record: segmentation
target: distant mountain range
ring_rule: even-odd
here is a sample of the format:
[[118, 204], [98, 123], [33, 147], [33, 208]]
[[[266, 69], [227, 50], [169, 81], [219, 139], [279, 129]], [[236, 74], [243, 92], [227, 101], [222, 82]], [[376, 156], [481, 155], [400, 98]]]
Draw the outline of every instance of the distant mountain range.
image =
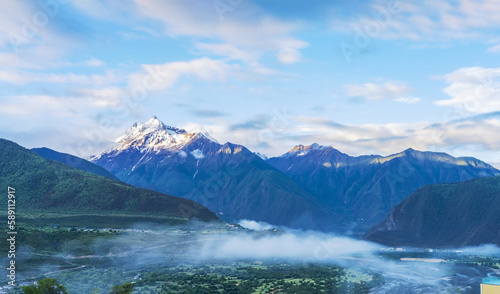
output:
[[365, 230], [379, 222], [387, 216], [393, 207], [422, 186], [437, 183], [447, 183], [463, 181], [474, 178], [500, 175], [499, 171], [487, 164], [474, 158], [466, 157], [455, 158], [445, 153], [422, 152], [411, 149], [386, 157], [375, 155], [352, 157], [331, 147], [314, 144], [309, 146], [297, 146], [282, 156], [269, 159], [268, 163], [278, 169], [304, 188], [313, 195], [326, 207], [339, 214], [343, 215], [360, 229]]
[[[5, 139], [0, 139], [0, 186], [6, 187], [10, 186], [16, 188], [16, 210], [24, 212], [39, 212], [48, 213], [53, 212], [79, 214], [106, 214], [115, 213], [123, 215], [142, 215], [189, 219], [197, 219], [205, 221], [218, 220], [215, 214], [199, 204], [190, 200], [163, 194], [155, 191], [136, 188], [120, 181], [80, 170], [54, 160], [48, 160], [31, 151]], [[92, 163], [85, 163], [84, 168], [99, 172], [99, 167], [91, 167]], [[50, 154], [60, 159], [60, 155], [47, 150], [42, 150], [45, 155]]]
[[477, 159], [469, 157], [456, 158], [444, 153], [424, 152], [411, 149], [389, 156], [372, 155], [353, 157], [328, 146], [314, 144], [307, 146], [300, 145], [281, 156], [268, 159], [262, 155], [253, 153], [243, 146], [230, 143], [221, 144], [207, 134], [167, 126], [154, 116], [146, 123], [133, 125], [117, 142], [117, 146], [91, 158], [91, 162], [46, 148], [37, 148], [30, 151], [10, 141], [0, 139], [0, 186], [14, 186], [19, 197], [16, 205], [25, 212], [60, 212], [78, 214], [92, 213], [161, 216], [186, 219], [217, 220], [218, 216], [229, 221], [248, 219], [296, 228], [343, 232], [352, 229], [357, 235], [365, 231], [364, 238], [391, 246], [454, 247], [492, 243], [500, 246], [500, 171]]
[[226, 220], [249, 219], [300, 228], [309, 228], [321, 230], [334, 230], [339, 217], [322, 207], [316, 198], [285, 175], [266, 163], [262, 158], [240, 145], [228, 143], [222, 145], [204, 133], [189, 133], [182, 129], [167, 126], [155, 117], [143, 124], [134, 124], [118, 141], [117, 146], [97, 156], [92, 157], [91, 161], [107, 169], [121, 180], [135, 186], [154, 190], [190, 199], [204, 205]]
[[440, 247], [456, 247], [486, 244], [495, 244], [500, 246], [500, 177], [485, 178], [475, 179], [460, 183], [428, 185], [420, 189], [394, 207], [387, 218], [367, 232], [364, 237], [369, 240], [393, 246]]
[[266, 160], [253, 153], [243, 146], [230, 143], [220, 144], [205, 133], [190, 133], [182, 129], [167, 126], [155, 117], [145, 123], [133, 125], [117, 142], [117, 146], [91, 158], [92, 162], [105, 168], [121, 180], [132, 185], [178, 196], [199, 202], [227, 220], [250, 219], [299, 228], [343, 231], [354, 228], [358, 233], [369, 228], [385, 218], [393, 207], [416, 190], [427, 184], [457, 182], [474, 178], [500, 175], [499, 171], [482, 161], [472, 158], [455, 158], [444, 153], [422, 152], [411, 149], [387, 157], [375, 155], [352, 157], [331, 147], [314, 144], [310, 146], [299, 145], [284, 155]]

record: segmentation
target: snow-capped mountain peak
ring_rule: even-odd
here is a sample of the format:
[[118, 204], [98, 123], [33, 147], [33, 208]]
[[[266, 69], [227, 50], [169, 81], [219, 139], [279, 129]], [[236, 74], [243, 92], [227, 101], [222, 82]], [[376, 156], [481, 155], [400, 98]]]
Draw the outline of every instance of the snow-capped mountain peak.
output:
[[197, 132], [191, 133], [187, 132], [186, 130], [166, 125], [155, 116], [154, 116], [145, 123], [135, 123], [125, 132], [126, 133], [115, 141], [120, 145], [115, 150], [119, 151], [134, 148], [144, 151], [144, 150], [157, 151], [184, 145], [194, 139], [202, 137], [214, 141], [209, 135]]
[[146, 122], [142, 124], [134, 123], [132, 127], [128, 130], [127, 129], [127, 134], [139, 131], [143, 133], [150, 133], [160, 131], [166, 131], [170, 133], [175, 133], [179, 134], [186, 133], [185, 129], [181, 129], [169, 126], [166, 125], [162, 122], [155, 116], [154, 116]]

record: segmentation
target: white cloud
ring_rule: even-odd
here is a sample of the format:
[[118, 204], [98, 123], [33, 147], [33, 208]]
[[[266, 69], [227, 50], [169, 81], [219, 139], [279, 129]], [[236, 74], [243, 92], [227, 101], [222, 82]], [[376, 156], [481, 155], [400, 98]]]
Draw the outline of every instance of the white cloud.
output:
[[404, 103], [411, 104], [415, 104], [420, 102], [421, 100], [420, 98], [416, 97], [402, 97], [394, 99], [394, 101]]
[[12, 52], [0, 52], [0, 68], [7, 69], [38, 69], [42, 67], [43, 65], [39, 62], [35, 62], [28, 58], [24, 58], [21, 54], [17, 54]]
[[452, 98], [449, 99], [436, 101], [435, 105], [453, 107], [456, 112], [462, 113], [463, 117], [471, 114], [484, 113], [500, 110], [500, 99], [498, 99], [500, 92], [500, 68], [467, 67], [459, 69], [443, 77], [449, 85], [443, 91]]
[[38, 83], [38, 82], [45, 83], [79, 84], [100, 85], [106, 85], [119, 82], [121, 78], [113, 72], [107, 72], [104, 74], [93, 74], [87, 75], [83, 74], [65, 73], [61, 74], [19, 71], [0, 71], [0, 81], [17, 84]]
[[94, 57], [89, 58], [89, 59], [82, 62], [83, 65], [89, 67], [101, 67], [105, 65], [106, 64], [102, 61]]
[[206, 157], [204, 155], [202, 151], [203, 150], [197, 149], [195, 150], [194, 150], [190, 152], [196, 160], [197, 159], [202, 159]]
[[262, 231], [269, 230], [275, 228], [275, 226], [273, 226], [267, 223], [258, 221], [243, 219], [238, 222], [238, 224], [245, 228], [256, 231]]
[[239, 66], [235, 65], [231, 65], [219, 60], [216, 60], [205, 57], [203, 58], [197, 59], [185, 62], [181, 61], [155, 65], [143, 65], [141, 71], [130, 75], [129, 78], [129, 85], [132, 89], [135, 87], [142, 87], [147, 90], [152, 90], [165, 89], [171, 87], [180, 77], [187, 75], [195, 76], [204, 81], [219, 81], [223, 80], [232, 73], [238, 70]]
[[[157, 65], [143, 65], [141, 70], [131, 74], [127, 78], [123, 73], [111, 71], [101, 75], [86, 74], [33, 72], [16, 70], [8, 71], [0, 71], [0, 82], [14, 84], [44, 83], [53, 84], [62, 84], [67, 86], [65, 95], [55, 95], [51, 94], [41, 95], [5, 95], [0, 97], [2, 107], [0, 111], [5, 119], [17, 123], [6, 125], [12, 132], [16, 130], [22, 134], [45, 126], [46, 130], [61, 129], [60, 122], [55, 125], [35, 123], [43, 120], [47, 117], [71, 119], [76, 124], [83, 122], [89, 125], [89, 129], [100, 130], [95, 121], [102, 115], [118, 129], [123, 123], [123, 119], [140, 114], [144, 107], [135, 96], [136, 87], [144, 87], [145, 93], [150, 90], [161, 90], [169, 88], [179, 79], [184, 76], [192, 76], [204, 81], [222, 81], [240, 68], [236, 65], [230, 65], [222, 61], [204, 58], [183, 62], [175, 62]], [[81, 134], [74, 134], [74, 130], [65, 129], [64, 133], [65, 139], [65, 146], [60, 142], [55, 143], [58, 149], [69, 152], [68, 147], [80, 142]], [[79, 151], [79, 155], [84, 157], [100, 151], [96, 149], [107, 143], [109, 138], [116, 138], [114, 130], [112, 134], [97, 138], [92, 151]], [[193, 156], [199, 159], [203, 157], [202, 153], [194, 152]], [[18, 124], [21, 117], [30, 119]], [[121, 84], [126, 81], [125, 85]]]
[[[128, 24], [133, 17], [136, 23], [147, 24], [142, 26], [136, 26], [133, 30], [119, 33], [122, 37], [129, 39], [141, 38], [141, 31], [157, 37], [159, 31], [170, 37], [188, 36], [193, 38], [195, 47], [202, 54], [209, 54], [231, 59], [239, 59], [245, 62], [256, 61], [265, 54], [269, 53], [278, 57], [278, 61], [288, 64], [300, 61], [300, 49], [307, 47], [308, 43], [291, 35], [300, 28], [301, 24], [279, 20], [269, 14], [264, 10], [249, 1], [225, 3], [228, 9], [218, 9], [217, 2], [200, 0], [176, 0], [164, 1], [150, 0], [112, 1], [102, 2], [94, 0], [73, 2], [74, 7], [94, 18]], [[163, 25], [159, 28], [148, 20], [158, 21]]]
[[62, 97], [47, 95], [19, 95], [17, 96], [10, 96], [2, 102], [2, 107], [0, 111], [2, 114], [29, 116], [34, 114], [41, 115], [46, 115], [62, 117], [71, 117], [75, 115], [75, 113], [86, 114], [90, 114], [96, 110], [109, 108], [117, 105], [118, 100], [89, 95], [87, 96], [66, 96]]
[[25, 68], [40, 68], [48, 66], [52, 66], [57, 63], [68, 49], [73, 48], [77, 43], [77, 37], [72, 33], [58, 28], [67, 24], [65, 19], [61, 18], [59, 14], [63, 11], [66, 1], [25, 1], [7, 0], [2, 2], [2, 9], [0, 12], [0, 52], [0, 66], [3, 68], [12, 68], [16, 69]]
[[487, 52], [492, 53], [499, 53], [500, 51], [500, 44], [495, 46], [494, 46], [487, 49]]
[[412, 89], [403, 83], [397, 82], [386, 82], [382, 84], [367, 83], [358, 85], [358, 84], [345, 85], [348, 97], [355, 98], [360, 98], [375, 101], [381, 100], [398, 98], [410, 92]]
[[[497, 0], [473, 0], [439, 1], [426, 0], [422, 1], [396, 1], [372, 0], [367, 10], [354, 21], [345, 19], [341, 20], [336, 19], [332, 24], [333, 29], [339, 31], [346, 31], [346, 28], [355, 34], [355, 28], [360, 28], [374, 38], [391, 39], [402, 39], [418, 41], [437, 42], [459, 40], [487, 40], [496, 38], [496, 30], [500, 24], [500, 18], [496, 17], [500, 14], [500, 6]], [[370, 34], [369, 27], [379, 27], [376, 34]], [[394, 9], [396, 3], [400, 5]]]
[[297, 62], [300, 61], [301, 57], [300, 52], [299, 54], [298, 50], [291, 48], [287, 48], [280, 50], [278, 55], [278, 59], [281, 63], [286, 64], [292, 64]]
[[103, 151], [111, 144], [113, 139], [119, 137], [128, 124], [125, 119], [135, 114], [136, 109], [124, 109], [121, 100], [122, 96], [118, 95], [119, 88], [112, 94], [110, 89], [105, 96], [103, 90], [96, 90], [102, 95], [94, 95], [88, 88], [71, 96], [35, 95], [0, 96], [0, 115], [4, 118], [3, 125], [9, 138], [27, 147], [40, 147], [44, 146], [79, 156], [84, 158]]
[[296, 24], [283, 22], [270, 17], [263, 11], [249, 2], [245, 2], [224, 14], [224, 18], [220, 19], [220, 13], [214, 8], [213, 1], [192, 0], [186, 1], [162, 1], [148, 0], [140, 1], [136, 0], [135, 2], [142, 16], [158, 20], [164, 24], [165, 33], [172, 36], [189, 36], [213, 40], [209, 45], [204, 45], [202, 49], [218, 55], [227, 53], [230, 58], [238, 57], [248, 59], [245, 55], [249, 52], [250, 56], [256, 57], [266, 52], [277, 52], [281, 62], [292, 63], [300, 60], [300, 54], [298, 50], [307, 47], [307, 43], [292, 36], [293, 32], [300, 27]]
[[[498, 160], [500, 148], [500, 138], [497, 134], [500, 130], [500, 113], [493, 114], [440, 123], [400, 123], [353, 125], [338, 125], [328, 120], [313, 118], [296, 118], [297, 123], [291, 131], [297, 135], [293, 138], [298, 143], [310, 143], [315, 142], [325, 145], [331, 145], [352, 155], [373, 154], [382, 154], [386, 155], [396, 153], [410, 147], [419, 150], [429, 150], [449, 152], [457, 156], [474, 156], [487, 161], [493, 162]], [[468, 150], [468, 154], [455, 154], [456, 150]], [[488, 155], [487, 150], [496, 151]], [[490, 157], [482, 157], [486, 154]]]
[[2, 9], [0, 12], [0, 46], [13, 46], [18, 43], [25, 43], [29, 41], [29, 37], [34, 36], [39, 32], [39, 28], [30, 23], [34, 14], [37, 12], [36, 7], [28, 2], [12, 0], [7, 0], [2, 3]]
[[327, 119], [308, 117], [297, 117], [287, 116], [282, 120], [272, 122], [273, 118], [260, 117], [254, 121], [242, 123], [236, 128], [229, 122], [218, 121], [218, 125], [209, 127], [210, 133], [224, 142], [231, 142], [243, 145], [252, 151], [261, 153], [271, 157], [281, 155], [298, 144], [308, 145], [314, 143], [333, 147], [354, 156], [370, 154], [388, 155], [400, 152], [410, 147], [419, 150], [427, 150], [443, 152], [447, 152], [455, 156], [473, 156], [490, 163], [500, 162], [500, 112], [468, 118], [439, 123], [422, 122], [416, 123], [402, 123], [347, 125], [337, 123]]
[[[114, 86], [107, 86], [109, 87], [95, 88], [77, 88], [73, 89], [74, 94], [78, 97], [83, 97], [89, 99], [89, 97], [99, 100], [112, 101], [110, 105], [114, 105], [118, 104], [121, 99], [123, 99], [130, 95], [126, 90], [120, 87]], [[61, 98], [64, 99], [64, 97]]]
[[200, 42], [195, 44], [195, 47], [202, 53], [207, 54], [213, 54], [227, 58], [230, 60], [241, 60], [247, 62], [252, 62], [259, 59], [261, 56], [261, 52], [258, 50], [244, 50], [238, 47], [233, 44], [223, 43], [204, 43]]

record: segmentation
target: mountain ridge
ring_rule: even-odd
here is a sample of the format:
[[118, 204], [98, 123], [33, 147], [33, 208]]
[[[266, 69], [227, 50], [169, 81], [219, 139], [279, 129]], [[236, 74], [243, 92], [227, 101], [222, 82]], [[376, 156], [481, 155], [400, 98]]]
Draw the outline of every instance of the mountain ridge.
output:
[[[201, 133], [196, 133], [193, 137], [178, 144], [163, 144], [162, 140], [154, 142], [158, 144], [149, 148], [136, 148], [127, 141], [122, 145], [92, 158], [92, 161], [110, 171], [121, 180], [135, 186], [174, 195], [193, 200], [206, 206], [228, 221], [236, 221], [240, 219], [251, 219], [279, 225], [293, 226], [299, 228], [332, 229], [337, 217], [317, 204], [315, 198], [283, 174], [269, 165], [260, 157], [243, 146], [229, 142], [222, 144]], [[132, 129], [132, 141], [144, 142], [148, 132], [138, 133]], [[145, 129], [142, 124], [134, 124], [136, 129]]]
[[382, 155], [367, 155], [351, 156], [338, 150], [332, 146], [320, 145], [316, 143], [309, 145], [297, 145], [285, 153], [279, 156], [269, 158], [269, 159], [289, 157], [294, 156], [306, 156], [309, 152], [322, 151], [332, 152], [336, 154], [338, 158], [348, 158], [351, 165], [368, 163], [377, 164], [383, 163], [401, 157], [409, 157], [411, 156], [418, 159], [434, 159], [443, 162], [453, 163], [453, 159], [455, 160], [454, 164], [461, 165], [474, 163], [476, 166], [480, 165], [484, 167], [492, 167], [492, 166], [474, 157], [466, 156], [454, 157], [444, 152], [420, 151], [410, 147], [400, 152], [384, 156]]
[[46, 159], [57, 161], [75, 168], [88, 172], [110, 178], [111, 179], [120, 180], [110, 172], [105, 169], [86, 160], [76, 156], [70, 154], [64, 153], [59, 152], [46, 147], [42, 147], [40, 148], [32, 148], [31, 150]]
[[485, 162], [469, 157], [454, 157], [445, 153], [419, 151], [409, 148], [401, 152], [386, 156], [374, 155], [350, 156], [330, 146], [321, 146], [316, 143], [308, 146], [300, 145], [296, 146], [286, 153], [278, 157], [270, 158], [267, 162], [282, 172], [307, 190], [310, 194], [315, 195], [322, 204], [336, 212], [346, 216], [360, 231], [368, 229], [385, 218], [393, 207], [419, 188], [427, 184], [457, 182], [479, 177], [500, 175], [500, 171]]

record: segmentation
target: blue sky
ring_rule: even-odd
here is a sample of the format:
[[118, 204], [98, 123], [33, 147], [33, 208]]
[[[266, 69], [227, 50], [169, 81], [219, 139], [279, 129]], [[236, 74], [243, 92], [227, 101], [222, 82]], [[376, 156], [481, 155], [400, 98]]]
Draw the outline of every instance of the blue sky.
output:
[[350, 155], [395, 153], [408, 148], [447, 152], [455, 156], [474, 156], [500, 167], [500, 21], [500, 2], [493, 0], [428, 1], [384, 1], [186, 0], [72, 1], [66, 0], [10, 1], [4, 3], [0, 18], [0, 101], [1, 136], [27, 147], [47, 147], [85, 157], [102, 152], [133, 123], [145, 121], [154, 115], [167, 124], [192, 130], [205, 130], [220, 141], [237, 143], [269, 156], [281, 155], [297, 144], [319, 143], [332, 146]]

